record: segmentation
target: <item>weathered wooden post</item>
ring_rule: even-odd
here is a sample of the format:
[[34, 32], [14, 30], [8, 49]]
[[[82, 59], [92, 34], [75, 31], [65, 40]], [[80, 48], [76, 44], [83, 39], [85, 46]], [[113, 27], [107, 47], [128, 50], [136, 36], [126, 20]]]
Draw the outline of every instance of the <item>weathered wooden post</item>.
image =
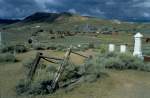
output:
[[120, 45], [120, 53], [125, 53], [126, 51], [126, 45]]
[[114, 52], [115, 50], [115, 45], [113, 44], [109, 44], [109, 52]]
[[52, 82], [52, 86], [51, 86], [50, 90], [54, 90], [59, 79], [61, 75], [64, 70], [66, 65], [67, 65], [69, 58], [69, 57], [71, 53], [71, 48], [69, 48], [64, 57], [64, 59], [57, 72], [54, 77], [54, 78]]
[[41, 57], [43, 54], [39, 52], [38, 52], [34, 61], [31, 67], [31, 69], [28, 75], [28, 79], [31, 80], [32, 80], [37, 68], [40, 61]]
[[134, 36], [135, 40], [134, 49], [133, 55], [138, 57], [142, 59], [143, 59], [142, 50], [142, 40], [140, 39], [144, 36], [140, 33], [138, 33]]

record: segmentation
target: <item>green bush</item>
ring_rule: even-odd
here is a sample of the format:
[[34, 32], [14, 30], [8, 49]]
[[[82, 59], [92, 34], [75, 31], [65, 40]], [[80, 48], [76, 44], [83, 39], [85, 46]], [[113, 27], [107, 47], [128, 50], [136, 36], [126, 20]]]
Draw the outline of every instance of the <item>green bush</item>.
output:
[[47, 48], [48, 49], [53, 50], [62, 51], [66, 50], [66, 46], [61, 44], [50, 44], [52, 45], [48, 45]]
[[0, 62], [16, 62], [17, 60], [15, 56], [13, 54], [9, 53], [3, 53], [5, 54], [0, 54]]
[[46, 48], [46, 46], [44, 44], [40, 43], [38, 44], [34, 44], [33, 47], [32, 45], [33, 49], [38, 50], [45, 50]]
[[11, 52], [14, 51], [14, 46], [4, 46], [1, 50], [0, 49], [1, 53]]
[[90, 43], [88, 44], [88, 48], [92, 49], [90, 48], [95, 48], [95, 47], [94, 43]]
[[[105, 66], [105, 68], [112, 68], [121, 70], [126, 69], [130, 69], [141, 70], [145, 69], [144, 66], [145, 68], [145, 64], [142, 59], [139, 58], [132, 55], [133, 54], [127, 53], [115, 53], [111, 52], [113, 53], [103, 53], [105, 54], [100, 53], [97, 55], [96, 56], [92, 61], [92, 64], [95, 65], [99, 65], [103, 66], [102, 70]], [[149, 70], [150, 70], [150, 69], [146, 69]]]
[[101, 46], [100, 44], [99, 50], [100, 48], [100, 53], [106, 53], [108, 48], [107, 46], [102, 44]]
[[59, 51], [63, 51], [67, 48], [63, 45], [59, 44], [56, 46], [58, 48], [55, 50]]
[[21, 45], [19, 46], [15, 46], [15, 51], [18, 53], [24, 53], [28, 51], [27, 47], [23, 46], [25, 45]]
[[28, 51], [28, 48], [23, 45], [19, 45], [15, 46], [13, 45], [9, 45], [11, 46], [7, 46], [3, 47], [0, 51], [2, 52], [0, 53], [12, 52], [16, 51], [18, 53], [23, 53]]
[[26, 68], [30, 69], [34, 61], [34, 59], [32, 58], [28, 58], [30, 59], [23, 60], [22, 65]]
[[54, 44], [50, 44], [52, 45], [48, 45], [47, 48], [48, 49], [52, 50], [56, 50], [57, 48], [58, 47]]

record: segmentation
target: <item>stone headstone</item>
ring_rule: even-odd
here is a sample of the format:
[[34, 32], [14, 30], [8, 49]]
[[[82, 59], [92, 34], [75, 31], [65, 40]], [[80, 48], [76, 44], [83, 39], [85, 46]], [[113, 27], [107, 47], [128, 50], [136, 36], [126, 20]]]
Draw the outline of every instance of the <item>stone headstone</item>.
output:
[[115, 50], [115, 45], [113, 44], [109, 44], [109, 52], [114, 52]]
[[81, 44], [78, 44], [79, 49], [81, 46]]
[[133, 55], [143, 59], [142, 50], [142, 39], [143, 35], [141, 33], [137, 33], [134, 37], [135, 38], [134, 49]]
[[126, 51], [126, 45], [120, 45], [120, 51], [121, 53], [125, 53]]

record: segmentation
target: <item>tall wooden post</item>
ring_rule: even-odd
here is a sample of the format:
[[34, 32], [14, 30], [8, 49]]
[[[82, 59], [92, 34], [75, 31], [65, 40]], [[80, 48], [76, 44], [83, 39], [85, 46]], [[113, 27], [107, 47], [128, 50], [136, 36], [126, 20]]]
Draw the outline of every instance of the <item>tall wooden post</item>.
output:
[[29, 73], [28, 78], [30, 80], [32, 80], [37, 68], [40, 61], [41, 57], [43, 54], [39, 52], [38, 52], [32, 66], [31, 65], [31, 69]]
[[52, 87], [51, 85], [52, 89], [53, 90], [54, 90], [59, 79], [61, 75], [64, 70], [67, 63], [69, 59], [69, 57], [71, 53], [71, 48], [69, 48], [65, 55], [64, 60], [60, 66], [55, 76], [54, 77], [53, 81], [52, 82]]

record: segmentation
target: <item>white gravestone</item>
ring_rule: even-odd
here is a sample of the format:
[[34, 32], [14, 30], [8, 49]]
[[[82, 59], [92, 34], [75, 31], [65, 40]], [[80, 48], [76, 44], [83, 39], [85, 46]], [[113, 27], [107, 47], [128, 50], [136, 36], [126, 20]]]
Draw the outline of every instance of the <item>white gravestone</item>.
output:
[[120, 45], [120, 51], [121, 53], [125, 53], [126, 51], [126, 45]]
[[114, 52], [115, 50], [115, 45], [113, 44], [109, 44], [109, 52]]
[[143, 59], [142, 52], [142, 39], [143, 35], [139, 33], [138, 33], [134, 36], [135, 40], [134, 49], [133, 55]]

